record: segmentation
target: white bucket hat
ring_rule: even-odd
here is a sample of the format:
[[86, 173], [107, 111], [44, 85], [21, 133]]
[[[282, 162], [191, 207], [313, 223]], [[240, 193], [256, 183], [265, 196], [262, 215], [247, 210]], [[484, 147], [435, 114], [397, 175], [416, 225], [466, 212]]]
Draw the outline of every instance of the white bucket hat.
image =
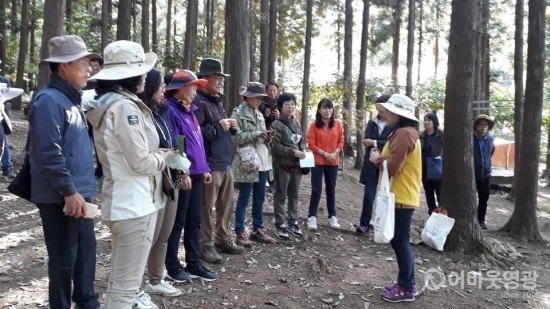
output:
[[415, 102], [405, 95], [399, 94], [392, 94], [386, 103], [376, 103], [377, 108], [380, 106], [393, 113], [415, 121], [419, 121], [415, 116], [415, 110], [417, 103]]
[[104, 62], [103, 69], [89, 79], [92, 80], [120, 80], [145, 74], [155, 66], [157, 59], [157, 55], [153, 52], [145, 53], [143, 48], [140, 44], [130, 41], [123, 40], [113, 42], [107, 45], [104, 50], [103, 57]]
[[7, 87], [9, 86], [5, 83], [0, 83], [0, 102], [3, 102], [8, 101], [21, 95], [24, 91], [23, 89], [17, 88]]

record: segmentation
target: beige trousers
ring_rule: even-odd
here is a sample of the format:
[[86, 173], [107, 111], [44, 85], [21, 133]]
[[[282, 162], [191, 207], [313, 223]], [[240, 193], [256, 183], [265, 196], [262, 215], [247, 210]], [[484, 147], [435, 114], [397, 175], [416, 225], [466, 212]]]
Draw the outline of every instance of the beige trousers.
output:
[[[230, 226], [231, 219], [235, 209], [234, 190], [233, 177], [231, 169], [221, 171], [214, 171], [211, 173], [212, 177], [212, 182], [204, 185], [203, 204], [201, 208], [201, 219], [200, 238], [201, 248], [205, 246], [212, 246], [215, 244], [221, 244], [232, 241]], [[213, 215], [212, 211], [215, 207], [215, 225], [213, 228]], [[213, 237], [213, 229], [215, 229], [215, 237]]]
[[104, 308], [107, 309], [130, 309], [134, 298], [140, 289], [144, 271], [151, 246], [157, 217], [157, 212], [138, 218], [116, 221], [104, 221], [111, 231], [111, 266]]

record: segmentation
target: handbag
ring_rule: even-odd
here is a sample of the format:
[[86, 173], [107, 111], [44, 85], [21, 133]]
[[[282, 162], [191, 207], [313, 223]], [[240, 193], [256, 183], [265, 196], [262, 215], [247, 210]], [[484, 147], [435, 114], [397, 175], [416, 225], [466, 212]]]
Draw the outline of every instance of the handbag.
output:
[[446, 241], [447, 236], [450, 232], [455, 223], [455, 219], [451, 218], [440, 212], [433, 212], [428, 219], [424, 228], [422, 231], [421, 236], [422, 241], [427, 245], [439, 251], [443, 251], [443, 248]]
[[426, 174], [425, 179], [430, 180], [441, 180], [442, 178], [442, 156], [437, 156], [439, 157], [431, 158], [432, 157], [426, 158]]
[[377, 243], [388, 243], [394, 238], [395, 220], [395, 197], [394, 193], [390, 192], [390, 185], [389, 176], [387, 168], [387, 159], [383, 163], [383, 171], [381, 181], [376, 194], [375, 201], [376, 208], [375, 212], [374, 229], [374, 241]]
[[240, 148], [237, 151], [241, 160], [242, 165], [244, 170], [248, 172], [257, 171], [260, 167], [260, 162], [258, 154], [254, 146], [248, 146]]
[[28, 201], [31, 201], [31, 176], [29, 160], [29, 147], [30, 135], [28, 135], [26, 144], [25, 149], [25, 155], [22, 167], [20, 171], [7, 187], [8, 191], [15, 195]]

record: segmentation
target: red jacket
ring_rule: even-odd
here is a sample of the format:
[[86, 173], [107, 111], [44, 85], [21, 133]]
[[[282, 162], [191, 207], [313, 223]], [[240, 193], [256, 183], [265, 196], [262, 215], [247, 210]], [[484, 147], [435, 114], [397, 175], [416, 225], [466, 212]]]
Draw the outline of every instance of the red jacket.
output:
[[314, 121], [310, 126], [307, 132], [307, 136], [308, 148], [314, 153], [315, 165], [339, 165], [339, 157], [338, 155], [334, 161], [330, 162], [320, 155], [318, 150], [322, 150], [329, 154], [335, 152], [336, 149], [342, 150], [344, 145], [344, 131], [340, 120], [336, 119], [334, 125], [327, 133], [326, 127], [317, 128]]

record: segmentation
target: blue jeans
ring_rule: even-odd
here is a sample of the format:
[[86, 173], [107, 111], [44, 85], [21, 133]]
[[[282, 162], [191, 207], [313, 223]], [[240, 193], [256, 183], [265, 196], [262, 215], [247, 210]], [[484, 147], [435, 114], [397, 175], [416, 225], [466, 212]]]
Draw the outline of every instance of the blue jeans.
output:
[[476, 177], [476, 187], [478, 195], [478, 223], [485, 223], [485, 218], [487, 209], [487, 205], [490, 195], [490, 176], [486, 176], [482, 177]]
[[311, 169], [311, 182], [312, 190], [310, 199], [309, 212], [308, 217], [317, 216], [317, 213], [322, 191], [322, 184], [323, 174], [325, 177], [325, 190], [327, 202], [328, 217], [336, 216], [335, 197], [335, 189], [338, 170], [338, 166], [328, 165], [317, 165]]
[[[71, 296], [77, 307], [84, 309], [95, 309], [101, 307], [94, 286], [96, 263], [96, 241], [94, 229], [94, 221], [90, 219], [68, 217], [63, 214], [64, 203], [57, 204], [37, 204], [42, 221], [45, 241], [48, 254], [49, 300], [51, 308], [71, 309]], [[71, 292], [71, 282], [73, 287]]]
[[399, 270], [397, 281], [398, 285], [406, 291], [411, 292], [415, 284], [414, 265], [414, 258], [411, 246], [410, 245], [410, 231], [412, 218], [414, 210], [412, 209], [401, 209], [395, 208], [395, 228], [394, 237], [390, 243], [395, 252]]
[[268, 171], [259, 171], [259, 181], [254, 183], [247, 183], [239, 182], [239, 195], [236, 203], [235, 216], [235, 233], [238, 235], [244, 231], [245, 229], [244, 225], [246, 216], [246, 210], [251, 193], [253, 195], [252, 212], [253, 231], [263, 227], [263, 205], [265, 198], [265, 188], [268, 175]]
[[13, 166], [11, 158], [11, 150], [9, 144], [9, 137], [6, 135], [4, 135], [3, 146], [4, 144], [4, 153], [3, 153], [1, 158], [2, 170], [5, 170], [13, 168]]
[[373, 203], [375, 198], [377, 186], [376, 182], [371, 183], [369, 182], [364, 186], [364, 190], [362, 210], [360, 220], [360, 226], [368, 227], [372, 218], [373, 208]]

